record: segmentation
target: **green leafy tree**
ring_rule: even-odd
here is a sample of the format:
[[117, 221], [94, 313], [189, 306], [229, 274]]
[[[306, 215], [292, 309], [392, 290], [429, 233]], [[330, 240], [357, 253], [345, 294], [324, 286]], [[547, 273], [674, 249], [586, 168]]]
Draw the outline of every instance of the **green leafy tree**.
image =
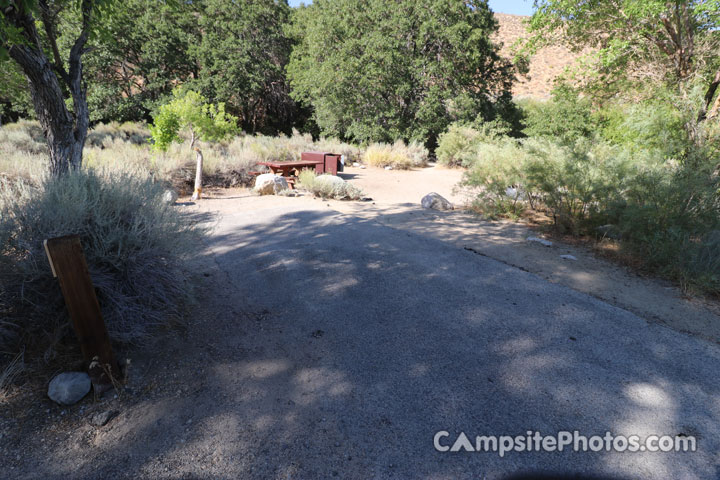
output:
[[197, 142], [200, 140], [211, 141], [221, 140], [237, 132], [237, 118], [226, 113], [224, 103], [215, 105], [207, 102], [206, 98], [191, 90], [176, 89], [173, 93], [174, 97], [172, 101], [160, 107], [154, 118], [154, 124], [150, 127], [154, 148], [165, 152], [172, 142], [181, 140], [179, 136], [180, 131], [184, 129], [189, 130], [191, 136], [190, 147], [195, 151], [197, 164], [193, 200], [201, 199], [202, 192], [202, 182], [203, 154]]
[[497, 23], [485, 0], [430, 0], [419, 2], [412, 0], [317, 0], [311, 5], [297, 10], [294, 14], [292, 31], [298, 43], [293, 50], [287, 70], [294, 98], [314, 107], [314, 118], [323, 133], [363, 141], [419, 140], [432, 145], [437, 137], [453, 121], [474, 121], [478, 115], [489, 121], [496, 115], [498, 105], [510, 105], [510, 89], [513, 79], [512, 65], [501, 58], [491, 36], [497, 29]]
[[28, 116], [33, 107], [27, 90], [27, 81], [22, 72], [16, 64], [5, 62], [0, 69], [0, 125], [10, 120], [14, 120], [21, 116]]
[[[87, 50], [89, 40], [98, 32], [97, 19], [114, 5], [108, 0], [0, 0], [0, 61], [11, 59], [18, 65], [28, 80], [30, 93], [35, 111], [48, 143], [50, 154], [50, 170], [53, 175], [63, 175], [71, 168], [78, 169], [82, 161], [82, 152], [89, 124], [89, 115], [83, 71], [83, 57]], [[71, 18], [78, 26], [66, 56], [61, 51], [58, 40], [62, 32], [61, 18]], [[72, 102], [72, 107], [68, 107], [66, 100]]]
[[289, 19], [290, 9], [286, 0], [248, 0], [241, 2], [230, 0], [205, 0], [199, 22], [203, 40], [192, 49], [200, 68], [196, 84], [209, 98], [226, 103], [228, 110], [242, 118], [243, 127], [251, 132], [261, 131], [272, 133], [278, 130], [287, 130], [295, 113], [295, 105], [289, 94], [289, 89], [285, 77], [285, 68], [291, 51], [291, 42], [284, 30]]
[[698, 114], [699, 121], [704, 119], [720, 85], [720, 61], [717, 52], [720, 47], [720, 0], [615, 0], [597, 1], [569, 0], [535, 0], [537, 9], [530, 22], [531, 37], [527, 46], [531, 49], [562, 40], [577, 52], [589, 47], [594, 50], [594, 59], [583, 74], [591, 86], [597, 87], [612, 95], [634, 85], [647, 92], [647, 80], [680, 86], [689, 82], [704, 82], [707, 90]]
[[191, 46], [200, 42], [198, 19], [201, 2], [158, 2], [154, 0], [129, 0], [116, 6], [112, 14], [99, 20], [105, 35], [97, 40], [92, 51], [87, 54], [85, 65], [91, 121], [137, 121], [150, 119], [150, 113], [171, 95], [174, 87], [196, 77], [198, 73], [198, 64], [191, 52]]

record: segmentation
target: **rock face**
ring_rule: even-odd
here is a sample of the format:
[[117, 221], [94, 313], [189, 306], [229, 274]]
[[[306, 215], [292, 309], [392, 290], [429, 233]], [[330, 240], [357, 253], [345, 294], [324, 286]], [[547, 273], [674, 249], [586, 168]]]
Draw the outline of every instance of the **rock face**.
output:
[[89, 376], [83, 372], [65, 372], [54, 377], [51, 381], [48, 388], [48, 396], [57, 403], [63, 405], [71, 405], [76, 403], [89, 393], [91, 386], [91, 381]]
[[423, 208], [430, 209], [445, 211], [454, 209], [453, 204], [439, 194], [433, 192], [423, 197], [421, 203]]
[[163, 192], [162, 198], [163, 202], [169, 204], [173, 204], [177, 201], [178, 197], [177, 193], [173, 190], [172, 189], [168, 189]]
[[269, 195], [276, 194], [289, 188], [287, 181], [284, 177], [274, 174], [261, 174], [256, 179], [254, 190], [257, 193], [261, 195]]

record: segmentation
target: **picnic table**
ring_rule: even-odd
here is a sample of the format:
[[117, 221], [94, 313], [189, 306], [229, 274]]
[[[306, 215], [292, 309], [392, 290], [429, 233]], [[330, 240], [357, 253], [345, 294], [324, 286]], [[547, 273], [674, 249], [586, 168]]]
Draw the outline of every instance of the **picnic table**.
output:
[[298, 173], [304, 169], [312, 169], [318, 173], [322, 173], [323, 161], [321, 160], [303, 160], [299, 161], [281, 162], [275, 161], [263, 162], [259, 162], [259, 165], [263, 165], [269, 168], [272, 173], [280, 175], [287, 179], [288, 186], [292, 189], [294, 188], [295, 180]]
[[323, 164], [323, 160], [300, 160], [302, 161], [279, 162], [280, 161], [259, 162], [259, 165], [263, 165], [268, 167], [272, 173], [281, 175], [285, 177], [292, 177], [291, 173], [294, 171], [298, 172], [306, 168], [312, 169], [317, 171], [317, 165]]

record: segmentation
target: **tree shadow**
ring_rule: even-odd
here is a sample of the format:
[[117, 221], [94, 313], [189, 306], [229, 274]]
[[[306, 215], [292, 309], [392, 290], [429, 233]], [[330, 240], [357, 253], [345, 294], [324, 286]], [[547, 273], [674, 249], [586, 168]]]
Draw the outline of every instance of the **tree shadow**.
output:
[[[157, 382], [158, 394], [144, 396], [104, 433], [68, 452], [66, 443], [31, 457], [37, 477], [172, 478], [503, 478], [521, 471], [623, 478], [716, 478], [720, 428], [720, 385], [713, 379], [720, 368], [720, 354], [716, 345], [652, 325], [627, 312], [528, 273], [413, 231], [384, 226], [371, 219], [309, 210], [264, 212], [260, 223], [256, 213], [239, 214], [217, 226], [198, 262], [214, 267], [196, 322], [182, 338], [162, 342], [166, 358], [153, 360], [138, 385]], [[575, 430], [585, 435], [624, 434], [693, 435], [698, 438], [698, 453], [512, 452], [502, 458], [495, 453], [437, 452], [432, 443], [437, 431], [469, 435], [524, 435], [528, 430], [548, 434]]]

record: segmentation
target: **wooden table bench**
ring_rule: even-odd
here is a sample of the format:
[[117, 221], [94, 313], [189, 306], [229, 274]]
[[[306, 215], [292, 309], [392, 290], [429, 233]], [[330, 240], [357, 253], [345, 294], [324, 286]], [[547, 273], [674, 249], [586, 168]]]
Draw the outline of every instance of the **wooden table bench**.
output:
[[294, 188], [294, 180], [299, 172], [304, 169], [310, 169], [317, 171], [319, 165], [323, 165], [323, 160], [300, 160], [302, 161], [278, 162], [259, 162], [259, 165], [263, 165], [269, 168], [272, 173], [280, 175], [287, 178], [290, 188]]

